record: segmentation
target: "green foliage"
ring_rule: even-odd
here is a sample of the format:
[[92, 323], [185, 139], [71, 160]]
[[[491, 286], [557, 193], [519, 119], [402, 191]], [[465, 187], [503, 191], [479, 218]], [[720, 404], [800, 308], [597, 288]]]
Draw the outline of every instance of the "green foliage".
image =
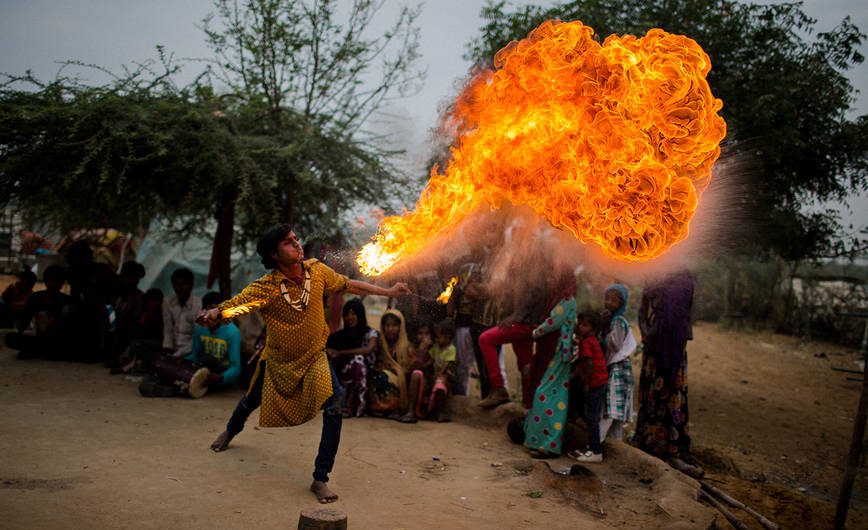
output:
[[713, 93], [724, 101], [722, 113], [728, 124], [728, 154], [757, 156], [763, 165], [760, 173], [751, 181], [745, 208], [752, 212], [760, 229], [750, 251], [761, 254], [767, 249], [786, 259], [805, 259], [846, 253], [865, 249], [864, 234], [842, 238], [839, 218], [830, 212], [804, 213], [804, 204], [845, 198], [848, 193], [868, 189], [868, 115], [849, 120], [846, 115], [853, 98], [853, 89], [843, 72], [864, 60], [857, 50], [866, 37], [847, 17], [831, 32], [814, 34], [815, 21], [803, 13], [801, 2], [767, 5], [720, 0], [579, 0], [560, 3], [550, 8], [527, 6], [513, 9], [505, 1], [489, 1], [482, 11], [484, 22], [480, 36], [468, 45], [467, 57], [487, 67], [496, 52], [512, 40], [522, 38], [542, 21], [550, 19], [580, 20], [603, 37], [612, 33], [642, 35], [653, 26], [694, 38], [711, 57], [713, 67], [708, 77]]
[[390, 29], [380, 36], [371, 36], [369, 27], [384, 1], [357, 0], [338, 9], [335, 1], [216, 0], [215, 11], [204, 23], [205, 38], [215, 53], [207, 69], [189, 86], [178, 87], [173, 80], [180, 67], [158, 46], [159, 58], [116, 76], [98, 66], [75, 64], [100, 70], [113, 79], [103, 86], [87, 86], [64, 76], [46, 84], [29, 76], [7, 76], [0, 88], [0, 202], [13, 202], [33, 219], [60, 229], [112, 226], [128, 231], [147, 226], [156, 217], [168, 223], [180, 237], [213, 230], [213, 220], [219, 221], [214, 252], [223, 276], [235, 232], [240, 229], [239, 246], [255, 240], [265, 226], [280, 221], [293, 222], [303, 237], [345, 241], [350, 229], [342, 224], [341, 214], [364, 202], [392, 211], [403, 204], [413, 190], [410, 179], [391, 163], [398, 152], [386, 146], [389, 139], [369, 132], [369, 120], [391, 98], [411, 90], [423, 75], [412, 68], [418, 56], [417, 9], [404, 8]]
[[125, 78], [103, 87], [87, 87], [67, 79], [59, 79], [43, 86], [30, 77], [9, 79], [0, 92], [0, 198], [13, 201], [33, 219], [63, 229], [113, 226], [125, 230], [133, 230], [146, 225], [156, 215], [175, 216], [211, 212], [209, 201], [214, 184], [232, 178], [236, 158], [234, 142], [226, 128], [200, 104], [186, 94], [136, 79]]
[[235, 132], [255, 147], [253, 157], [265, 172], [241, 183], [238, 205], [242, 214], [241, 226], [245, 239], [252, 239], [265, 225], [278, 220], [292, 222], [304, 236], [343, 241], [347, 235], [346, 227], [340, 225], [339, 214], [362, 202], [372, 204], [394, 211], [409, 198], [411, 180], [391, 162], [399, 152], [385, 146], [390, 138], [378, 137], [367, 128], [369, 121], [394, 95], [405, 95], [424, 77], [413, 66], [418, 57], [418, 32], [414, 25], [419, 10], [403, 7], [393, 25], [380, 36], [371, 36], [368, 29], [384, 1], [356, 0], [340, 9], [335, 1], [215, 0], [215, 12], [204, 20], [205, 38], [215, 54], [205, 77], [228, 89], [219, 99], [219, 108], [230, 116]]

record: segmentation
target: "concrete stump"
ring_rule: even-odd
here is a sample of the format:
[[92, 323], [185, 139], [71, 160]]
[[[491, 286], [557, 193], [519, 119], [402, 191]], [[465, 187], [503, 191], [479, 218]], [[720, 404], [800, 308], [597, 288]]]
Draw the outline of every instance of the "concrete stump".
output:
[[316, 508], [302, 511], [299, 518], [298, 530], [347, 530], [347, 515], [343, 512], [339, 510], [330, 508]]

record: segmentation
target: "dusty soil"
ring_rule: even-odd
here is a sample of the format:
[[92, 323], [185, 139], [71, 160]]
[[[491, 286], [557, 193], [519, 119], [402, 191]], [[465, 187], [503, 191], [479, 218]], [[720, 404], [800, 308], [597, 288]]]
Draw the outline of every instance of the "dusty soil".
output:
[[[207, 447], [222, 428], [241, 391], [211, 394], [200, 400], [141, 398], [134, 383], [109, 375], [102, 366], [15, 360], [13, 350], [0, 349], [0, 511], [5, 529], [123, 528], [295, 528], [300, 510], [317, 507], [308, 487], [320, 429], [319, 419], [292, 429], [258, 429], [256, 413], [228, 451], [217, 455]], [[604, 465], [589, 465], [582, 474], [567, 476], [553, 473], [570, 469], [568, 458], [536, 463], [506, 438], [503, 425], [516, 408], [507, 406], [492, 413], [478, 413], [472, 398], [457, 401], [454, 422], [406, 424], [366, 417], [346, 421], [332, 485], [342, 498], [333, 506], [347, 513], [350, 528], [420, 529], [425, 528], [687, 528], [730, 527], [715, 511], [696, 501], [697, 483], [624, 444], [608, 443]], [[857, 351], [765, 333], [725, 330], [715, 325], [699, 324], [689, 348], [691, 426], [697, 456], [707, 471], [707, 479], [786, 528], [830, 528], [862, 383], [846, 379], [857, 375], [831, 370], [836, 367], [858, 370]], [[868, 528], [868, 478], [862, 466], [854, 488], [848, 528]], [[735, 511], [752, 528], [761, 528], [745, 514]]]

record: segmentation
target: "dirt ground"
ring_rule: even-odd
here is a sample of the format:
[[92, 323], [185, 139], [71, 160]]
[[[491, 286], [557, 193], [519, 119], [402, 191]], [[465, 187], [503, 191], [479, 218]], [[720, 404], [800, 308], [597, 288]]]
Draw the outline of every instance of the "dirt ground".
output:
[[[200, 400], [141, 398], [136, 384], [95, 365], [16, 360], [13, 350], [0, 349], [0, 510], [3, 529], [125, 528], [144, 529], [295, 528], [300, 511], [318, 506], [307, 489], [319, 435], [320, 419], [291, 429], [258, 429], [255, 414], [227, 452], [215, 455], [207, 446], [222, 429], [241, 391], [210, 394]], [[503, 425], [515, 407], [480, 414], [472, 398], [456, 400], [454, 422], [406, 425], [384, 419], [366, 418], [346, 420], [331, 486], [342, 498], [333, 506], [347, 513], [350, 528], [422, 529], [435, 528], [729, 528], [728, 522], [697, 500], [697, 483], [625, 444], [607, 443], [605, 464], [587, 466], [582, 474], [567, 476], [554, 473], [571, 469], [568, 458], [536, 463], [506, 438]], [[838, 346], [760, 332], [726, 330], [716, 325], [699, 324], [688, 350], [691, 426], [696, 455], [707, 471], [706, 479], [786, 528], [830, 528], [862, 383], [831, 367], [858, 370], [858, 352]], [[868, 529], [868, 476], [863, 465], [856, 480], [847, 527]], [[744, 513], [735, 511], [750, 528], [761, 528]]]

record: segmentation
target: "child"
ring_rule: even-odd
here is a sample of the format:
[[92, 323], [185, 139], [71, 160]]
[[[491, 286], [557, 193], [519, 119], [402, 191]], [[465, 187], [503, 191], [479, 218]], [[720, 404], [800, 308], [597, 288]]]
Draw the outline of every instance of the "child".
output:
[[[419, 418], [434, 418], [439, 422], [449, 422], [450, 418], [447, 408], [447, 400], [450, 393], [450, 382], [455, 370], [456, 358], [456, 350], [453, 341], [455, 330], [453, 322], [449, 320], [443, 320], [435, 326], [435, 342], [428, 350], [428, 357], [419, 369], [414, 370], [411, 376], [409, 396], [409, 410], [399, 420], [406, 423], [414, 423]], [[426, 408], [425, 395], [427, 386], [431, 386], [432, 390], [428, 398]]]
[[430, 360], [428, 352], [433, 343], [434, 330], [432, 325], [426, 321], [418, 324], [415, 336], [415, 340], [411, 343], [408, 352], [408, 357], [409, 367], [408, 374], [414, 370], [423, 370], [426, 365], [430, 364]]
[[607, 288], [604, 295], [605, 315], [609, 316], [609, 324], [602, 342], [606, 357], [608, 380], [602, 419], [600, 423], [600, 437], [603, 441], [611, 430], [612, 439], [623, 440], [623, 424], [631, 420], [633, 404], [633, 378], [631, 356], [637, 345], [629, 324], [624, 315], [627, 305], [628, 289], [623, 284], [613, 284]]
[[343, 328], [329, 336], [326, 346], [326, 351], [345, 391], [343, 417], [363, 417], [367, 411], [367, 388], [368, 374], [375, 361], [379, 334], [375, 329], [368, 326], [365, 306], [360, 298], [354, 298], [344, 303], [343, 314]]
[[[210, 373], [208, 381], [209, 387], [228, 387], [237, 381], [241, 372], [240, 337], [240, 332], [233, 322], [222, 324], [218, 323], [208, 327], [196, 323], [193, 334], [192, 351], [185, 359], [202, 365], [209, 369]], [[205, 309], [215, 308], [226, 299], [219, 292], [209, 292], [202, 299], [202, 303]]]
[[17, 281], [9, 285], [2, 293], [2, 301], [0, 301], [0, 328], [10, 328], [14, 326], [23, 331], [20, 325], [26, 313], [26, 305], [27, 299], [33, 291], [37, 278], [35, 274], [28, 270], [17, 273]]
[[577, 317], [576, 339], [577, 343], [576, 359], [574, 371], [581, 382], [584, 392], [584, 417], [588, 439], [588, 449], [584, 452], [574, 451], [569, 454], [578, 461], [585, 463], [598, 463], [603, 461], [599, 422], [608, 381], [605, 358], [596, 336], [597, 331], [600, 326], [597, 315], [586, 311]]
[[397, 420], [407, 407], [406, 370], [409, 366], [408, 355], [409, 344], [402, 314], [397, 309], [389, 309], [382, 315], [380, 323], [380, 338], [377, 359], [373, 366], [369, 380], [370, 385], [369, 394], [369, 409], [372, 414], [390, 417]]
[[27, 299], [23, 316], [19, 324], [21, 329], [26, 329], [34, 321], [35, 336], [22, 333], [10, 333], [6, 335], [5, 342], [12, 349], [19, 350], [18, 359], [43, 358], [57, 360], [69, 360], [72, 344], [70, 340], [69, 319], [72, 303], [71, 297], [60, 291], [66, 282], [67, 273], [64, 267], [57, 265], [49, 265], [42, 274], [46, 289], [32, 293]]

